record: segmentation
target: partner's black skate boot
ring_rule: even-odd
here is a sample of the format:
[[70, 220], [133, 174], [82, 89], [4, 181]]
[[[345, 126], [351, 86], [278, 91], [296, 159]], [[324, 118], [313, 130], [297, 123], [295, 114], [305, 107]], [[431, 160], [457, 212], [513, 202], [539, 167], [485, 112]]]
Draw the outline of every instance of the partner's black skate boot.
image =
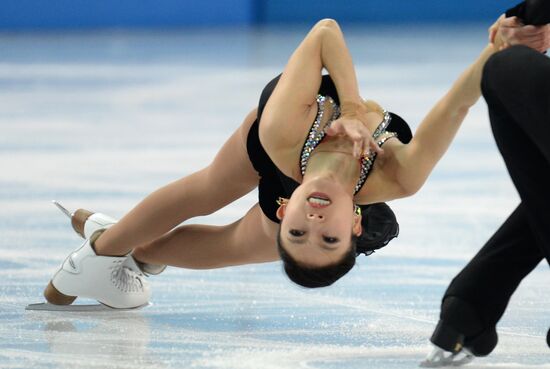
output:
[[425, 361], [421, 363], [421, 367], [432, 367], [455, 366], [463, 365], [470, 362], [476, 357], [480, 357], [489, 355], [497, 345], [498, 339], [495, 327], [485, 327], [474, 308], [468, 303], [456, 297], [449, 297], [443, 302], [439, 321], [430, 340], [435, 346], [434, 350], [429, 354]]

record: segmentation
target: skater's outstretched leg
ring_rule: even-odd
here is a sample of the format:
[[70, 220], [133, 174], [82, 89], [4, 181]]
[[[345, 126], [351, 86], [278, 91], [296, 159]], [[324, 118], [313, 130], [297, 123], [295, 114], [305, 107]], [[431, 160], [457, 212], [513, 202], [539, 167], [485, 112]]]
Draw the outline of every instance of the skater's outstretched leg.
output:
[[250, 126], [256, 118], [256, 110], [250, 113], [237, 131], [231, 136], [218, 153], [213, 162], [206, 168], [167, 185], [149, 195], [115, 225], [104, 232], [94, 244], [97, 253], [103, 255], [125, 255], [135, 247], [150, 243], [189, 218], [209, 214], [221, 208], [246, 194], [256, 187], [258, 182], [258, 176], [249, 160], [246, 148], [246, 135]]
[[244, 217], [233, 223], [225, 226], [197, 225], [193, 224], [180, 226], [156, 240], [146, 245], [135, 248], [134, 253], [137, 259], [150, 264], [162, 264], [193, 269], [208, 269], [239, 265], [274, 261], [280, 259], [274, 241], [277, 227], [262, 216], [261, 208], [257, 204], [247, 212]]
[[52, 304], [70, 304], [77, 297], [89, 297], [112, 307], [121, 308], [137, 307], [147, 303], [150, 296], [149, 286], [140, 269], [132, 257], [125, 256], [137, 246], [150, 243], [183, 221], [191, 217], [210, 213], [222, 207], [247, 193], [255, 187], [258, 180], [257, 175], [249, 161], [245, 145], [248, 129], [255, 119], [256, 112], [252, 111], [241, 126], [224, 145], [210, 166], [196, 173], [163, 187], [148, 197], [119, 222], [99, 229], [76, 250], [70, 254], [55, 274], [44, 292], [45, 297]]

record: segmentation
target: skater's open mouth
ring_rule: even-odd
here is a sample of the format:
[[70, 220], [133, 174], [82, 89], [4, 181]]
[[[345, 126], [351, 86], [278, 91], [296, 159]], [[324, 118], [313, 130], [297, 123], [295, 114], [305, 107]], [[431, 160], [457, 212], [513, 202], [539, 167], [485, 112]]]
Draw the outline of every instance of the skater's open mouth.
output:
[[308, 204], [312, 207], [315, 208], [323, 208], [328, 207], [331, 203], [331, 201], [327, 194], [316, 192], [310, 195], [307, 199]]

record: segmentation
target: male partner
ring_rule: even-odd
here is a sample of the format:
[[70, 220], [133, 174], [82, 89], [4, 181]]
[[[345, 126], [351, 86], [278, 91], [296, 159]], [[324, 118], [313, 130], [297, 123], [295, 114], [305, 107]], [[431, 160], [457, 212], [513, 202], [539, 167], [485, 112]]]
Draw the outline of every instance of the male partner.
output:
[[[428, 367], [463, 364], [472, 360], [474, 356], [486, 356], [494, 349], [498, 341], [496, 325], [502, 316], [513, 293], [523, 278], [531, 272], [544, 257], [550, 264], [550, 175], [550, 58], [542, 54], [550, 45], [550, 0], [525, 1], [509, 11], [499, 20], [498, 27], [490, 30], [492, 38], [498, 31], [511, 47], [492, 56], [485, 65], [482, 80], [482, 91], [488, 106], [492, 130], [497, 144], [513, 182], [520, 196], [521, 203], [467, 266], [454, 278], [443, 297], [439, 322], [430, 341], [437, 347], [421, 365]], [[550, 329], [546, 338], [550, 347]]]

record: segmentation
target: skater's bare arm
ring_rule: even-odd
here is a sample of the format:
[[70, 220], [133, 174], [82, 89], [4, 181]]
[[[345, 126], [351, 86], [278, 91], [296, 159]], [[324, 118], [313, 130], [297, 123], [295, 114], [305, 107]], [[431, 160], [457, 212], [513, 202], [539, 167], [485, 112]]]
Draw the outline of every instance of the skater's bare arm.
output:
[[347, 47], [341, 30], [337, 22], [331, 19], [325, 19], [320, 21], [315, 25], [292, 55], [287, 64], [282, 75], [267, 104], [262, 117], [262, 124], [265, 128], [260, 133], [260, 138], [265, 146], [273, 145], [275, 149], [288, 142], [288, 133], [281, 136], [281, 125], [286, 125], [287, 132], [301, 122], [307, 121], [309, 125], [313, 108], [317, 110], [316, 99], [322, 79], [321, 71], [324, 67], [329, 73], [336, 86], [342, 109], [342, 119], [352, 120], [354, 124], [363, 126], [356, 117], [359, 109], [363, 115], [363, 103], [359, 93], [356, 74], [351, 55]]
[[499, 49], [503, 41], [499, 38], [495, 44], [489, 44], [481, 53], [474, 63], [467, 68], [458, 78], [447, 93], [439, 100], [423, 120], [416, 131], [410, 143], [406, 145], [389, 145], [385, 150], [392, 148], [392, 162], [390, 166], [394, 168], [394, 180], [401, 185], [407, 195], [412, 195], [420, 189], [435, 166], [449, 147], [468, 111], [477, 101], [481, 95], [480, 86], [483, 66], [490, 56]]
[[414, 193], [420, 189], [435, 166], [447, 150], [471, 106], [475, 104], [481, 94], [480, 88], [482, 71], [485, 63], [492, 54], [509, 46], [509, 41], [513, 39], [515, 43], [520, 43], [538, 50], [542, 50], [550, 44], [550, 29], [548, 25], [537, 27], [519, 25], [515, 19], [501, 17], [489, 30], [491, 41], [472, 65], [462, 73], [446, 95], [435, 105], [417, 129], [412, 140], [409, 144], [396, 147], [393, 157], [396, 161], [393, 165], [398, 169], [394, 171], [397, 180], [409, 195]]
[[311, 30], [291, 56], [282, 74], [280, 79], [269, 100], [262, 116], [262, 120], [272, 120], [284, 122], [288, 121], [295, 122], [307, 115], [307, 110], [314, 106], [321, 82], [321, 72], [324, 67], [328, 70], [337, 88], [340, 99], [353, 101], [360, 103], [360, 99], [355, 71], [350, 54], [345, 43], [343, 35], [337, 23], [330, 19], [325, 19], [318, 22]]

